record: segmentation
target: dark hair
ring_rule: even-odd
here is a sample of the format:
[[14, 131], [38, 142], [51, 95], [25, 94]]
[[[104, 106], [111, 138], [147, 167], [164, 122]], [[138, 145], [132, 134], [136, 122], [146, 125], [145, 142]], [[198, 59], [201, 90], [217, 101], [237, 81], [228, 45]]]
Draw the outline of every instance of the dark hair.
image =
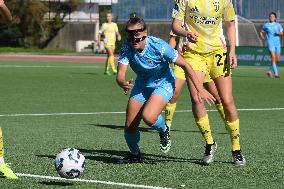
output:
[[133, 18], [137, 17], [137, 13], [135, 12], [131, 12], [129, 16], [130, 19]]
[[145, 21], [141, 18], [140, 18], [135, 15], [135, 17], [129, 19], [126, 24], [125, 30], [129, 29], [127, 28], [131, 26], [137, 25], [137, 24], [142, 26], [144, 30], [146, 29], [146, 25]]
[[277, 14], [274, 12], [270, 12], [269, 15], [269, 17], [272, 15], [276, 16], [274, 17], [277, 18]]

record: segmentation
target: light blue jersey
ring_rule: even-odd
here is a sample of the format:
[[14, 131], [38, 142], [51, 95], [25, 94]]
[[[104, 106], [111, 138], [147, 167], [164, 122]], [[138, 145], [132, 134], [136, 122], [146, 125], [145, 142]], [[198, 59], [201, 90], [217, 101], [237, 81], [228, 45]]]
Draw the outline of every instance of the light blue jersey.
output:
[[264, 32], [265, 32], [268, 45], [268, 47], [271, 52], [275, 52], [280, 53], [281, 47], [281, 43], [280, 36], [275, 33], [282, 32], [283, 32], [283, 28], [282, 28], [281, 24], [280, 24], [276, 22], [272, 22], [274, 23], [267, 22], [269, 23], [264, 24], [262, 30]]
[[[135, 49], [127, 42], [123, 45], [121, 50], [118, 62], [121, 64], [127, 65], [129, 64], [132, 69], [137, 75], [134, 86], [131, 93], [132, 97], [136, 95], [140, 96], [136, 98], [142, 102], [145, 102], [151, 94], [155, 93], [159, 94], [163, 97], [168, 101], [170, 100], [173, 94], [174, 87], [175, 77], [171, 68], [169, 64], [171, 62], [175, 62], [178, 56], [178, 52], [161, 39], [151, 36], [147, 36], [146, 41], [146, 45], [143, 51], [140, 53]], [[170, 93], [168, 94], [163, 94], [161, 93]]]

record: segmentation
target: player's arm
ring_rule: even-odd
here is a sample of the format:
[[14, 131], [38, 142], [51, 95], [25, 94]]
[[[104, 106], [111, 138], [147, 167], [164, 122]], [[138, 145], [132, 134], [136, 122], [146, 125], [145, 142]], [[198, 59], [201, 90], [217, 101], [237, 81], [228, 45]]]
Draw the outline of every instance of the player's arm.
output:
[[259, 35], [262, 40], [265, 40], [265, 32], [264, 31], [260, 31]]
[[179, 54], [175, 62], [175, 64], [181, 67], [190, 78], [193, 83], [195, 87], [198, 92], [200, 102], [202, 102], [204, 100], [210, 105], [214, 103], [215, 99], [208, 91], [203, 88], [203, 84], [199, 81], [197, 76], [191, 66], [184, 60], [180, 54]]
[[189, 41], [193, 43], [197, 42], [198, 35], [196, 34], [197, 33], [191, 32], [187, 30], [182, 27], [183, 25], [183, 21], [179, 19], [173, 18], [172, 25], [172, 29], [175, 34], [179, 36], [187, 37]]
[[118, 85], [119, 85], [124, 91], [125, 96], [132, 87], [133, 87], [132, 80], [127, 80], [125, 79], [127, 68], [128, 66], [124, 64], [118, 63], [117, 70], [118, 71], [117, 74], [116, 80]]
[[119, 32], [116, 32], [116, 36], [118, 41], [122, 40], [121, 39], [121, 36]]
[[177, 43], [178, 38], [177, 40], [178, 37], [173, 35], [172, 35], [170, 35], [168, 42], [171, 47], [174, 48], [176, 47]]
[[237, 66], [237, 60], [235, 51], [236, 43], [236, 33], [235, 22], [234, 20], [232, 21], [225, 21], [225, 25], [227, 29], [227, 35], [228, 37], [230, 50], [229, 55], [229, 60], [231, 67], [232, 68], [236, 68]]
[[277, 32], [277, 35], [282, 36], [283, 34], [283, 29], [281, 25], [279, 23], [279, 32]]
[[6, 5], [5, 4], [4, 0], [0, 0], [0, 11], [1, 13], [0, 22], [3, 23], [11, 22], [12, 20], [12, 16], [10, 11]]

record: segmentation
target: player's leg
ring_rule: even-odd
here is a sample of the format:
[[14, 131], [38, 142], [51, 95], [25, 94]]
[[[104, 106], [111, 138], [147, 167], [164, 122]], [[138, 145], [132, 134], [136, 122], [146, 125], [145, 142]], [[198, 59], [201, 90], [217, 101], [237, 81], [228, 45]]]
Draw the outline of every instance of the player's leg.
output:
[[206, 78], [211, 76], [208, 75], [207, 77], [207, 74], [204, 82], [204, 85], [206, 89], [209, 92], [213, 95], [216, 100], [215, 103], [216, 108], [218, 111], [221, 117], [225, 124], [226, 124], [225, 114], [224, 111], [222, 103], [220, 97], [218, 93], [218, 91], [214, 82], [211, 78], [209, 79]]
[[278, 77], [279, 76], [278, 72], [277, 63], [276, 65], [277, 61], [276, 60], [278, 57], [277, 53], [274, 51], [275, 52], [271, 52], [271, 54], [272, 64], [271, 64], [273, 72], [274, 72], [275, 77]]
[[226, 123], [227, 129], [230, 135], [232, 146], [232, 152], [235, 164], [238, 165], [245, 165], [246, 161], [244, 157], [241, 152], [240, 141], [240, 133], [239, 120], [237, 110], [234, 101], [232, 93], [232, 83], [231, 76], [223, 77], [225, 76], [220, 76], [214, 80], [223, 104], [224, 110], [226, 117]]
[[169, 103], [168, 102], [165, 108], [165, 118], [167, 126], [170, 128], [172, 123], [173, 118], [176, 107], [176, 102], [180, 94], [182, 88], [184, 84], [186, 79], [185, 80], [185, 75], [184, 70], [180, 67], [175, 65], [174, 68], [174, 73], [176, 77], [175, 86], [174, 94], [172, 99], [171, 99]]
[[9, 165], [4, 162], [4, 147], [3, 136], [1, 126], [0, 128], [0, 176], [2, 176], [9, 179], [17, 179], [18, 177], [14, 174]]
[[275, 52], [275, 65], [277, 72], [277, 74], [275, 74], [275, 78], [280, 78], [280, 74], [278, 72], [277, 64], [280, 60], [281, 56], [281, 49], [280, 45], [278, 45]]
[[108, 52], [109, 55], [108, 60], [109, 58], [109, 63], [112, 69], [113, 73], [114, 74], [118, 73], [117, 72], [115, 64], [115, 60], [114, 55], [115, 45], [111, 45], [109, 49], [109, 54]]
[[[214, 154], [217, 148], [217, 144], [214, 140], [211, 131], [208, 115], [203, 102], [199, 103], [198, 95], [197, 91], [192, 83], [188, 77], [187, 80], [187, 84], [191, 97], [193, 116], [194, 114], [196, 124], [198, 127], [206, 143], [204, 155], [202, 159], [205, 164], [210, 164], [214, 159]], [[190, 52], [185, 52], [184, 56], [186, 61], [191, 65], [197, 76], [199, 80], [203, 82], [205, 78], [205, 75], [208, 74], [208, 68], [207, 61], [208, 58], [205, 56], [195, 52], [189, 51]]]
[[125, 140], [129, 148], [130, 153], [125, 156], [124, 158], [119, 161], [119, 163], [130, 163], [141, 162], [142, 158], [140, 152], [139, 144], [140, 140], [140, 133], [138, 127], [142, 118], [142, 111], [144, 103], [137, 99], [136, 97], [132, 97], [129, 99], [126, 111], [126, 118], [124, 134]]
[[[214, 140], [211, 131], [208, 115], [203, 102], [199, 102], [198, 98], [198, 94], [192, 82], [188, 79], [187, 81], [189, 90], [190, 92], [192, 104], [192, 109], [196, 124], [198, 127], [206, 143], [204, 155], [202, 159], [205, 164], [209, 164], [213, 162], [214, 158], [214, 154], [217, 149], [217, 144]], [[200, 81], [204, 81], [205, 73], [199, 71], [195, 71]]]
[[240, 139], [239, 122], [238, 113], [234, 101], [232, 91], [232, 80], [231, 75], [225, 76], [224, 69], [228, 62], [226, 60], [226, 50], [221, 50], [211, 55], [212, 62], [211, 60], [210, 75], [212, 79], [213, 79], [218, 91], [218, 93], [221, 99], [224, 110], [226, 121], [226, 127], [230, 135], [232, 147], [232, 152], [235, 165], [245, 165], [246, 162], [244, 157], [241, 152], [240, 143]]
[[146, 104], [143, 110], [142, 116], [145, 123], [152, 128], [157, 130], [159, 132], [160, 140], [160, 148], [162, 152], [166, 153], [170, 150], [171, 144], [170, 136], [169, 132], [169, 128], [166, 124], [164, 119], [161, 113], [167, 103], [172, 98], [173, 94], [173, 92], [174, 84], [169, 83], [165, 83], [160, 86], [153, 91]]
[[105, 67], [104, 74], [106, 75], [110, 75], [109, 69], [110, 67], [110, 61], [109, 57], [110, 57], [111, 50], [109, 45], [106, 45], [105, 47], [107, 54], [107, 58], [105, 63]]

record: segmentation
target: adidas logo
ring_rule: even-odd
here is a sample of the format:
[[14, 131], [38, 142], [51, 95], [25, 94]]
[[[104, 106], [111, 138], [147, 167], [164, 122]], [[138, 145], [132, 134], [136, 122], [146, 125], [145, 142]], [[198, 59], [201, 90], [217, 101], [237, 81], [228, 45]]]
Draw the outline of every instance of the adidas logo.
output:
[[190, 9], [190, 12], [199, 12], [198, 8], [195, 6], [195, 7]]

